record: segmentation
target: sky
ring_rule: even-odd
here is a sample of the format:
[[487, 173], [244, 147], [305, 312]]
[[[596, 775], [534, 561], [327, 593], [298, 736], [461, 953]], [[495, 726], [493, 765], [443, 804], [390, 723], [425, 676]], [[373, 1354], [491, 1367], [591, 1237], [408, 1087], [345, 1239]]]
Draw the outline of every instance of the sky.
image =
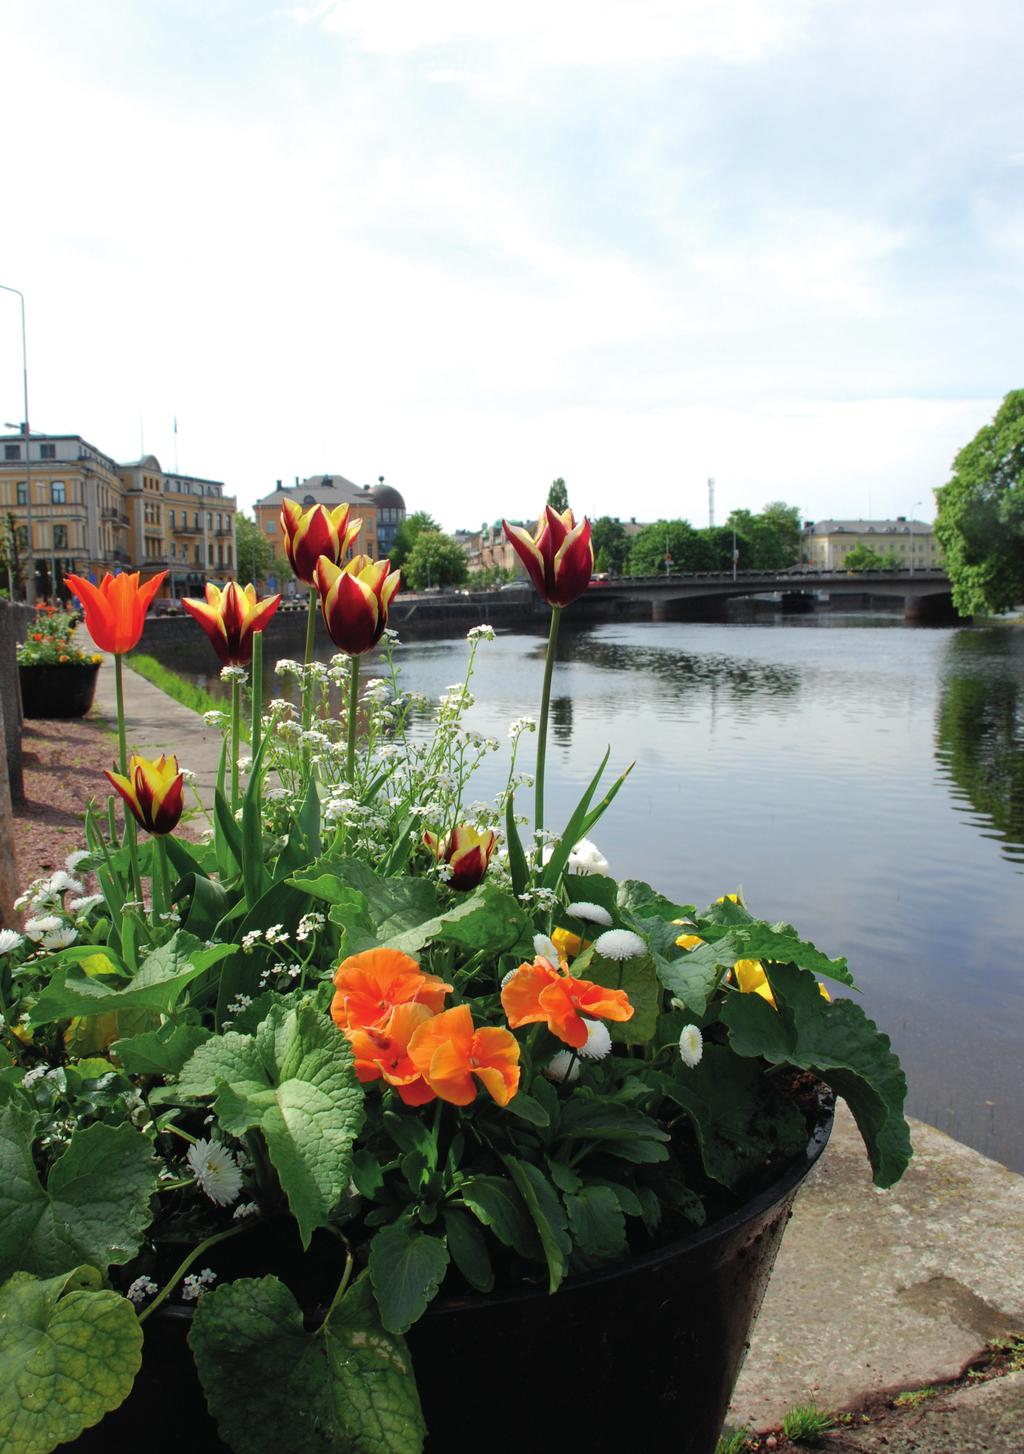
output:
[[[224, 481], [246, 509], [281, 480], [331, 471], [361, 484], [381, 476], [448, 529], [539, 513], [552, 478], [564, 476], [576, 513], [708, 523], [708, 477], [715, 478], [715, 520], [783, 498], [808, 518], [934, 514], [932, 490], [948, 478], [953, 457], [1024, 379], [1024, 96], [1019, 77], [1024, 11], [1018, 0], [751, 0], [312, 0], [293, 6], [250, 0], [3, 0], [0, 134], [5, 138], [0, 281], [26, 296], [30, 424], [37, 431], [80, 434], [118, 460], [153, 452], [164, 467]], [[23, 418], [19, 300], [0, 291], [0, 423]]]

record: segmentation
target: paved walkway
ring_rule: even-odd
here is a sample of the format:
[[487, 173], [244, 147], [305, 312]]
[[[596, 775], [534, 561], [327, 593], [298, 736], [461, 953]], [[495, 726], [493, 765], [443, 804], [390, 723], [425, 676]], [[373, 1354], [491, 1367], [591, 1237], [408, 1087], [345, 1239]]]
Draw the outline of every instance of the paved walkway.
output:
[[[790, 1406], [813, 1401], [828, 1411], [852, 1409], [887, 1391], [914, 1389], [955, 1378], [989, 1341], [1024, 1331], [1024, 1179], [921, 1122], [911, 1122], [916, 1157], [900, 1185], [885, 1193], [873, 1188], [866, 1156], [851, 1116], [841, 1107], [829, 1147], [797, 1201], [730, 1411], [730, 1425], [777, 1429]], [[922, 1454], [1024, 1454], [1024, 1375], [1017, 1374], [933, 1399], [882, 1428], [849, 1426], [828, 1438], [832, 1449]], [[193, 713], [129, 670], [126, 674], [128, 743], [147, 756], [172, 751], [194, 772], [203, 801], [211, 804], [222, 738]], [[115, 721], [114, 671], [109, 658], [99, 672], [97, 709]]]

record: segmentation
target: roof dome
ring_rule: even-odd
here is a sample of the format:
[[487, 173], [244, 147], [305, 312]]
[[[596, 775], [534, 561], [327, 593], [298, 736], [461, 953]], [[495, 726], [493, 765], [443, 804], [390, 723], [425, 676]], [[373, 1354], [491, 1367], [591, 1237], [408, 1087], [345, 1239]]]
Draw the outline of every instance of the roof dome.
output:
[[377, 508], [397, 508], [404, 512], [406, 508], [404, 499], [398, 491], [392, 487], [383, 483], [383, 478], [370, 491], [370, 497]]

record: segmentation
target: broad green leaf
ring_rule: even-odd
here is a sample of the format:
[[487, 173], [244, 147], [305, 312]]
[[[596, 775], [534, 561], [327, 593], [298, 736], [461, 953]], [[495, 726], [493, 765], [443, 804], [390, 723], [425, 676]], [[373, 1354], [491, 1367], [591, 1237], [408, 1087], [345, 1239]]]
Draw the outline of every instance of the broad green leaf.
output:
[[366, 1274], [358, 1278], [319, 1330], [306, 1332], [301, 1310], [290, 1291], [275, 1277], [238, 1280], [207, 1293], [197, 1306], [189, 1339], [201, 1382], [223, 1441], [240, 1454], [420, 1454], [426, 1432], [410, 1359], [403, 1340], [382, 1328]]
[[636, 956], [625, 960], [612, 960], [593, 952], [586, 967], [585, 978], [603, 987], [624, 990], [634, 1010], [632, 1019], [622, 1022], [607, 1022], [613, 1042], [635, 1045], [647, 1044], [656, 1034], [662, 990], [653, 958], [649, 955]]
[[618, 885], [617, 900], [618, 907], [633, 916], [647, 918], [657, 918], [669, 922], [677, 918], [691, 918], [695, 912], [694, 905], [677, 905], [641, 880], [624, 880]]
[[182, 1069], [176, 1089], [183, 1098], [216, 1095], [215, 1107], [222, 1129], [236, 1137], [259, 1129], [299, 1227], [302, 1244], [308, 1247], [313, 1230], [326, 1223], [348, 1187], [352, 1163], [352, 1147], [364, 1119], [364, 1094], [356, 1078], [349, 1044], [327, 1017], [305, 1003], [294, 1006], [275, 1004], [252, 1037], [232, 1032], [215, 1037], [199, 1047]]
[[771, 1084], [765, 1082], [763, 1069], [750, 1060], [744, 1060], [724, 1046], [706, 1043], [701, 1061], [693, 1068], [681, 1067], [672, 1078], [665, 1077], [665, 1093], [685, 1111], [693, 1126], [705, 1171], [711, 1178], [736, 1191], [763, 1169], [767, 1156], [772, 1153], [782, 1162], [796, 1155], [807, 1143], [807, 1129], [803, 1115], [789, 1097], [772, 1091]]
[[404, 1334], [421, 1316], [436, 1294], [447, 1270], [449, 1258], [444, 1239], [411, 1229], [402, 1221], [380, 1229], [370, 1243], [368, 1270], [384, 1327], [391, 1333]]
[[442, 1206], [442, 1214], [445, 1226], [448, 1250], [452, 1260], [467, 1282], [478, 1291], [485, 1293], [491, 1292], [496, 1284], [485, 1237], [478, 1224], [469, 1214], [449, 1204]]
[[324, 880], [335, 879], [339, 885], [358, 890], [366, 899], [368, 915], [382, 942], [390, 943], [392, 938], [436, 916], [438, 912], [438, 899], [436, 887], [428, 879], [405, 876], [383, 878], [363, 863], [353, 859], [320, 860], [315, 875], [294, 877], [292, 883], [310, 893], [321, 897], [326, 887]]
[[705, 1015], [710, 997], [718, 987], [726, 971], [731, 969], [736, 960], [746, 956], [739, 952], [731, 934], [713, 943], [704, 943], [686, 952], [675, 948], [675, 938], [687, 931], [677, 926], [653, 920], [638, 920], [638, 928], [649, 943], [661, 984], [697, 1017]]
[[793, 927], [783, 923], [771, 925], [755, 922], [749, 925], [735, 926], [731, 931], [732, 944], [741, 951], [736, 957], [793, 964], [852, 988], [854, 983], [845, 958], [831, 959], [807, 941], [802, 941]]
[[521, 1197], [514, 1184], [504, 1177], [478, 1174], [458, 1188], [461, 1199], [483, 1225], [487, 1226], [503, 1244], [514, 1249], [518, 1255], [529, 1260], [538, 1260], [542, 1255], [539, 1242]]
[[607, 1187], [586, 1184], [577, 1193], [565, 1194], [564, 1201], [568, 1217], [569, 1229], [574, 1245], [575, 1260], [584, 1270], [615, 1259], [623, 1254], [626, 1245], [624, 1216], [615, 1193]]
[[605, 1100], [588, 1100], [577, 1096], [563, 1105], [560, 1132], [561, 1138], [607, 1141], [645, 1140], [656, 1143], [668, 1142], [671, 1138], [653, 1119], [632, 1108]]
[[525, 1092], [519, 1091], [506, 1107], [508, 1112], [537, 1127], [543, 1129], [549, 1126], [550, 1120], [547, 1110], [536, 1100]]
[[876, 1185], [884, 1188], [898, 1181], [912, 1155], [908, 1128], [902, 1114], [907, 1081], [888, 1039], [852, 1000], [825, 1002], [811, 973], [789, 965], [765, 963], [765, 971], [778, 1006], [776, 1011], [757, 994], [731, 994], [720, 1016], [729, 1030], [731, 1047], [742, 1057], [762, 1056], [772, 1064], [787, 1064], [816, 1073], [848, 1102], [866, 1144]]
[[158, 1029], [115, 1041], [109, 1048], [129, 1074], [177, 1075], [196, 1048], [210, 1038], [211, 1032], [201, 1026], [165, 1023]]
[[[290, 930], [308, 908], [305, 896], [284, 881], [273, 884], [248, 909], [240, 918], [222, 926], [218, 937], [229, 938], [233, 941], [230, 956], [220, 967], [214, 981], [202, 983], [196, 990], [212, 993], [216, 990], [218, 1025], [229, 1016], [228, 1006], [242, 993], [255, 997], [258, 992], [260, 972], [270, 963], [269, 951], [259, 944], [249, 955], [234, 947], [242, 942], [245, 935], [257, 929], [262, 931], [279, 924]], [[242, 900], [236, 908], [242, 909], [246, 901]]]
[[151, 1218], [150, 1199], [157, 1190], [157, 1163], [148, 1140], [131, 1126], [97, 1123], [73, 1132], [68, 1147], [53, 1164], [45, 1189], [41, 1184], [31, 1155], [36, 1116], [12, 1102], [0, 1108], [0, 1277], [17, 1269], [47, 1275], [65, 1272], [83, 1262], [106, 1270], [109, 1265], [127, 1263], [136, 1253]]
[[534, 1221], [549, 1271], [549, 1293], [555, 1293], [565, 1276], [572, 1247], [567, 1231], [566, 1215], [558, 1194], [546, 1176], [534, 1164], [504, 1155], [503, 1159]]
[[82, 1266], [43, 1281], [25, 1272], [15, 1273], [0, 1289], [0, 1447], [12, 1454], [45, 1454], [75, 1438], [121, 1404], [130, 1391], [141, 1362], [142, 1332], [132, 1303], [112, 1291], [101, 1289], [101, 1274], [91, 1266]]
[[147, 1008], [167, 1013], [174, 1007], [183, 990], [209, 967], [233, 953], [233, 946], [224, 944], [207, 947], [180, 929], [163, 945], [149, 953], [134, 977], [123, 986], [115, 988], [107, 981], [89, 973], [85, 965], [74, 965], [56, 972], [50, 984], [40, 995], [30, 1013], [30, 1023], [35, 1026], [80, 1016], [111, 1013], [125, 1009]]
[[180, 879], [173, 896], [176, 904], [187, 901], [188, 907], [183, 926], [184, 931], [203, 939], [211, 938], [231, 905], [228, 894], [219, 880], [211, 879], [201, 874], [193, 872], [185, 875]]

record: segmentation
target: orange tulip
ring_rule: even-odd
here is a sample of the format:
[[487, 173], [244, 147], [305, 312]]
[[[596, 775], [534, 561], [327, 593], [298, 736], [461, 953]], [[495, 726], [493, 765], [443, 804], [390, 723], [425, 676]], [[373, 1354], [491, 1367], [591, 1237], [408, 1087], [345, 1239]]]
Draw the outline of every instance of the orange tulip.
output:
[[590, 582], [594, 563], [594, 554], [589, 521], [585, 518], [577, 525], [571, 509], [560, 513], [548, 505], [539, 520], [535, 535], [520, 527], [510, 526], [507, 521], [502, 521], [505, 535], [523, 562], [537, 591], [549, 605], [562, 607], [570, 604], [582, 594]]
[[447, 863], [451, 871], [448, 883], [451, 888], [464, 891], [473, 889], [482, 881], [497, 842], [497, 836], [491, 829], [480, 833], [469, 824], [458, 824], [447, 839], [443, 840], [426, 830], [423, 835], [423, 842], [438, 861]]
[[434, 1099], [435, 1093], [422, 1077], [408, 1054], [408, 1042], [418, 1027], [434, 1016], [427, 1004], [407, 1002], [395, 1006], [383, 1028], [350, 1028], [344, 1032], [352, 1047], [357, 1078], [363, 1083], [369, 1083], [382, 1078], [395, 1089], [404, 1103], [410, 1105], [422, 1105]]
[[387, 624], [390, 603], [400, 583], [400, 571], [391, 572], [389, 560], [372, 561], [366, 555], [358, 555], [340, 567], [323, 554], [317, 562], [315, 581], [325, 624], [336, 647], [352, 656], [360, 655], [372, 648], [380, 638]]
[[532, 964], [524, 963], [514, 972], [501, 991], [501, 1002], [511, 1028], [516, 1029], [531, 1023], [545, 1022], [552, 1034], [576, 1050], [587, 1042], [587, 1024], [584, 1018], [626, 1021], [633, 1017], [634, 1010], [625, 991], [607, 988], [557, 971], [539, 955]]
[[140, 586], [140, 573], [106, 574], [98, 587], [91, 582], [73, 574], [65, 576], [65, 584], [71, 589], [83, 608], [87, 630], [98, 647], [107, 652], [121, 654], [130, 651], [137, 645], [143, 630], [147, 609], [169, 572], [162, 571]]
[[471, 1010], [464, 1004], [426, 1019], [413, 1033], [408, 1044], [409, 1058], [432, 1091], [442, 1100], [461, 1106], [470, 1104], [478, 1093], [474, 1077], [480, 1080], [498, 1105], [505, 1106], [518, 1091], [520, 1047], [512, 1034], [504, 1028], [474, 1028]]
[[133, 754], [129, 760], [128, 776], [108, 771], [104, 773], [125, 802], [140, 826], [153, 835], [165, 835], [171, 833], [177, 825], [183, 811], [183, 773], [179, 770], [177, 758], [162, 756], [154, 762]]
[[280, 603], [280, 594], [258, 601], [254, 587], [251, 583], [243, 588], [232, 580], [222, 590], [212, 583], [205, 585], [205, 602], [194, 598], [183, 598], [182, 604], [205, 631], [223, 665], [246, 665], [252, 660], [253, 636], [264, 629]]
[[318, 503], [303, 511], [297, 502], [286, 499], [282, 506], [280, 517], [286, 555], [297, 578], [308, 585], [315, 585], [315, 574], [318, 557], [325, 556], [335, 564], [339, 564], [362, 527], [362, 521], [349, 521], [350, 507], [346, 504], [330, 510]]
[[335, 991], [331, 1006], [331, 1016], [340, 1030], [379, 1028], [387, 1025], [393, 1010], [399, 1005], [413, 1003], [425, 1005], [432, 1015], [442, 1010], [445, 995], [453, 988], [438, 977], [421, 971], [417, 962], [401, 952], [386, 948], [377, 948], [350, 956], [341, 963], [334, 977]]

